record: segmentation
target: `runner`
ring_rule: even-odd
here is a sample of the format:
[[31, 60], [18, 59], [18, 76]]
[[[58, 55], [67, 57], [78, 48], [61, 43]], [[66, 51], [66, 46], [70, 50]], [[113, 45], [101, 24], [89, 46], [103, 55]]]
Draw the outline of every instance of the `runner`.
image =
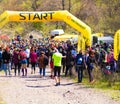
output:
[[56, 51], [53, 55], [52, 57], [53, 61], [54, 65], [53, 63], [54, 67], [54, 74], [56, 85], [54, 86], [59, 86], [60, 84], [60, 80], [61, 66], [62, 58], [63, 58], [62, 54], [57, 50]]

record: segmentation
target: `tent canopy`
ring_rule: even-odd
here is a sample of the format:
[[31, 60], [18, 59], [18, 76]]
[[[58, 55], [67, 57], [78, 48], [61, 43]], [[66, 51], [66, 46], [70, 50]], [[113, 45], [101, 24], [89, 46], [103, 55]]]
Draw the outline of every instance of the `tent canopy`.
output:
[[92, 36], [103, 37], [105, 35], [102, 33], [96, 33], [92, 34]]
[[74, 38], [78, 38], [78, 35], [64, 34], [66, 35], [56, 36], [53, 40], [63, 41], [66, 41]]
[[5, 41], [9, 41], [10, 39], [8, 35], [4, 34], [2, 34], [1, 36], [0, 34], [0, 39]]

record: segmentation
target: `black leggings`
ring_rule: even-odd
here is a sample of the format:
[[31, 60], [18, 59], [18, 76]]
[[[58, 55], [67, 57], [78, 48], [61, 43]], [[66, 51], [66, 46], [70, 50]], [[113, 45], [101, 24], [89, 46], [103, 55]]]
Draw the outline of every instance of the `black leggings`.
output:
[[15, 67], [14, 72], [16, 76], [16, 72], [18, 68], [18, 75], [20, 75], [20, 71], [21, 65], [22, 64], [18, 63], [13, 65], [15, 65]]
[[60, 77], [61, 67], [62, 66], [55, 66], [54, 69], [54, 76], [56, 76]]
[[34, 70], [35, 72], [36, 62], [31, 62], [31, 66]]

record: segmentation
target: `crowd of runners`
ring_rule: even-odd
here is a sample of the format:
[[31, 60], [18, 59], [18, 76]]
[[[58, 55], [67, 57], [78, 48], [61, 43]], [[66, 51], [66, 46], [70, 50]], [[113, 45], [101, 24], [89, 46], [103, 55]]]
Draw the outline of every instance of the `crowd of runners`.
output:
[[73, 44], [72, 42], [68, 41], [65, 42], [63, 41], [44, 40], [24, 39], [20, 39], [20, 37], [16, 37], [18, 38], [11, 40], [11, 42], [4, 47], [0, 46], [0, 69], [4, 71], [6, 76], [11, 75], [11, 70], [14, 70], [14, 76], [26, 76], [28, 75], [27, 71], [29, 66], [31, 69], [31, 74], [37, 73], [36, 66], [37, 68], [38, 66], [39, 70], [40, 77], [45, 77], [46, 75], [46, 66], [48, 66], [48, 64], [51, 71], [51, 78], [55, 78], [56, 82], [56, 86], [60, 85], [60, 77], [61, 71], [66, 76], [72, 76], [72, 71], [74, 66], [74, 70], [78, 73], [78, 83], [82, 82], [83, 73], [84, 69], [87, 69], [90, 83], [94, 83], [93, 73], [94, 65], [99, 66], [99, 68], [102, 72], [106, 74], [110, 74], [116, 72], [117, 67], [119, 67], [120, 56], [118, 56], [118, 60], [117, 62], [114, 58], [113, 46], [112, 44], [102, 43], [93, 45], [91, 48], [87, 47], [85, 51], [81, 50], [77, 53], [77, 44]]

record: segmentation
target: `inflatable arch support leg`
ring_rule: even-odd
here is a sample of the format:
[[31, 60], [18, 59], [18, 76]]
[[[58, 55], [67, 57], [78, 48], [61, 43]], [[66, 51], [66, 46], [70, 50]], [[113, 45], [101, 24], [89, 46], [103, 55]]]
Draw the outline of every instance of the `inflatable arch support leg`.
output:
[[79, 39], [78, 44], [77, 51], [79, 52], [81, 50], [85, 50], [85, 42], [84, 38], [80, 35], [78, 35], [78, 41]]
[[115, 60], [118, 60], [118, 56], [120, 52], [120, 30], [119, 30], [115, 33], [114, 38], [114, 56]]

